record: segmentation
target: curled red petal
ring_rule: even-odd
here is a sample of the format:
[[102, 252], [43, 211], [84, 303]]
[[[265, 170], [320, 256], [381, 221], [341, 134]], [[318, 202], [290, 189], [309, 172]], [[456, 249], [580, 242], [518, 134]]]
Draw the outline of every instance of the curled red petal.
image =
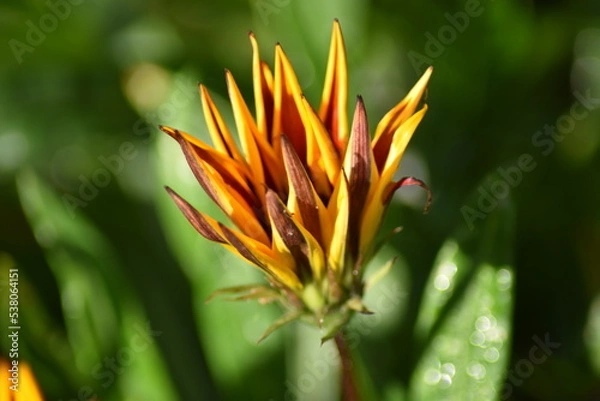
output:
[[423, 213], [428, 213], [432, 202], [432, 193], [429, 187], [422, 181], [416, 178], [412, 177], [403, 177], [398, 181], [391, 184], [384, 194], [383, 199], [383, 203], [386, 204], [391, 200], [391, 196], [395, 193], [396, 190], [404, 186], [418, 186], [426, 190], [427, 194], [427, 199], [426, 203], [424, 207]]

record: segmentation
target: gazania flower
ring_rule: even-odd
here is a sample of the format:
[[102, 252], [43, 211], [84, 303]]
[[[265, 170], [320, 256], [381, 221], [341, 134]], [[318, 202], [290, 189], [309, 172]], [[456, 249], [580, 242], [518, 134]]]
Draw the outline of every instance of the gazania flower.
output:
[[213, 145], [209, 145], [180, 130], [162, 126], [162, 130], [177, 140], [193, 173], [204, 190], [229, 218], [234, 227], [228, 226], [199, 211], [167, 186], [167, 191], [188, 220], [202, 236], [227, 248], [264, 272], [270, 285], [252, 285], [226, 289], [216, 292], [234, 295], [234, 299], [256, 299], [263, 302], [278, 301], [289, 311], [264, 334], [298, 317], [313, 322], [323, 329], [325, 339], [334, 336], [355, 311], [368, 312], [361, 300], [365, 287], [362, 270], [373, 254], [376, 234], [393, 193], [404, 185], [424, 185], [421, 181], [408, 177], [395, 182], [393, 178], [409, 140], [426, 112], [426, 105], [418, 109], [431, 73], [429, 68], [404, 99], [390, 110], [376, 126], [373, 137], [369, 133], [366, 113], [362, 98], [358, 96], [350, 129], [348, 115], [348, 78], [345, 48], [338, 20], [334, 24], [321, 103], [317, 111], [304, 97], [297, 77], [281, 46], [276, 44], [273, 70], [260, 58], [258, 45], [253, 34], [249, 35], [253, 51], [253, 77], [255, 114], [251, 113], [230, 72], [226, 72], [227, 86], [240, 145], [239, 147], [206, 88], [199, 85], [204, 114]]

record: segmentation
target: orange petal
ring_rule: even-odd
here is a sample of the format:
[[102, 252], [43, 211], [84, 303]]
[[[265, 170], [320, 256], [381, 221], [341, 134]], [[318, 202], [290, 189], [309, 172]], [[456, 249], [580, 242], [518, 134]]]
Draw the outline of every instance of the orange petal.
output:
[[[232, 75], [227, 70], [226, 75], [228, 85], [229, 95], [231, 101], [236, 124], [243, 148], [256, 182], [263, 183], [276, 188], [282, 192], [286, 190], [287, 181], [283, 171], [283, 166], [271, 146], [264, 137], [260, 134], [252, 116], [251, 115], [246, 104]], [[260, 194], [264, 197], [264, 187], [262, 186], [256, 190], [261, 191]], [[267, 171], [266, 178], [264, 169], [266, 166]]]
[[424, 93], [433, 70], [433, 68], [429, 67], [403, 100], [385, 115], [379, 123], [376, 129], [373, 141], [373, 150], [377, 166], [380, 172], [386, 160], [393, 138], [394, 134], [398, 127], [414, 113]]
[[202, 85], [200, 85], [200, 93], [205, 121], [210, 135], [215, 148], [221, 152], [226, 154], [230, 157], [246, 166], [246, 162], [240, 154], [238, 147], [222, 117], [211, 97], [207, 89]]
[[339, 21], [335, 20], [333, 28], [323, 93], [319, 113], [320, 117], [323, 122], [340, 154], [343, 154], [346, 144], [348, 133], [348, 119], [347, 112], [348, 90], [348, 82], [347, 65], [345, 47]]
[[158, 126], [161, 130], [177, 140], [187, 142], [192, 146], [198, 157], [218, 171], [228, 185], [244, 196], [248, 203], [257, 205], [258, 200], [248, 184], [248, 180], [251, 176], [244, 161], [238, 162], [216, 150], [210, 147], [200, 140], [182, 131], [170, 127], [162, 126]]
[[266, 244], [269, 243], [269, 239], [259, 220], [263, 216], [260, 216], [260, 211], [253, 210], [253, 207], [236, 191], [225, 183], [221, 175], [200, 159], [190, 143], [180, 138], [179, 142], [188, 163], [198, 181], [209, 196], [238, 227], [246, 234]]
[[274, 109], [272, 133], [272, 143], [273, 147], [276, 151], [280, 151], [280, 137], [283, 133], [288, 136], [296, 151], [302, 160], [306, 160], [306, 142], [305, 129], [300, 116], [300, 110], [302, 107], [302, 92], [298, 80], [289, 60], [280, 45], [277, 43], [275, 53], [274, 97]]

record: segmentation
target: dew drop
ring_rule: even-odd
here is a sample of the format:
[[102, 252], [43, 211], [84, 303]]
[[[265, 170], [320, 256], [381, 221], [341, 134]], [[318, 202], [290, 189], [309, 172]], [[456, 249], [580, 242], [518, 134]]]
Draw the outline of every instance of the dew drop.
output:
[[504, 291], [510, 289], [512, 285], [512, 275], [510, 271], [506, 269], [500, 269], [496, 274], [496, 280], [497, 286], [499, 290]]
[[486, 316], [481, 316], [476, 320], [475, 325], [476, 329], [483, 332], [489, 330], [492, 326], [492, 321]]
[[430, 385], [437, 385], [441, 378], [441, 374], [439, 370], [432, 368], [431, 368], [426, 371], [424, 375], [424, 382]]
[[442, 374], [441, 376], [438, 384], [440, 388], [448, 388], [451, 386], [452, 382], [452, 377], [446, 374]]
[[448, 375], [449, 377], [453, 377], [455, 374], [456, 370], [454, 364], [450, 363], [444, 363], [441, 367], [440, 371], [444, 374]]
[[434, 286], [437, 290], [441, 291], [445, 291], [449, 289], [450, 285], [450, 279], [446, 276], [442, 274], [438, 275], [437, 275], [434, 281]]
[[475, 346], [482, 346], [485, 342], [485, 335], [479, 331], [474, 331], [469, 338], [470, 343]]
[[445, 262], [440, 268], [440, 273], [449, 276], [450, 278], [454, 276], [454, 275], [457, 271], [457, 266], [455, 263], [451, 262]]
[[467, 367], [467, 371], [468, 375], [476, 379], [477, 380], [481, 380], [485, 378], [486, 372], [486, 367], [481, 364], [477, 362], [473, 362]]
[[497, 348], [495, 347], [490, 347], [485, 351], [484, 355], [484, 359], [488, 362], [493, 363], [498, 361], [500, 356], [500, 354]]
[[452, 279], [454, 275], [455, 275], [457, 271], [457, 267], [455, 263], [451, 262], [447, 262], [442, 264], [439, 269], [439, 273], [436, 277], [434, 281], [434, 286], [437, 290], [441, 291], [445, 291], [450, 289], [452, 283]]

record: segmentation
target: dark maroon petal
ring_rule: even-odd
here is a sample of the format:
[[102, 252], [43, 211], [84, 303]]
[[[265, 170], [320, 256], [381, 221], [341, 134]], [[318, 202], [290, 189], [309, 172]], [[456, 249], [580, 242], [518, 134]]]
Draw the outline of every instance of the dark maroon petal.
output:
[[221, 223], [218, 224], [223, 233], [227, 241], [246, 259], [257, 266], [264, 267], [263, 265], [246, 246], [230, 229]]
[[211, 199], [220, 207], [222, 206], [218, 200], [218, 196], [216, 194], [216, 190], [213, 186], [210, 179], [207, 175], [204, 169], [198, 161], [196, 155], [193, 145], [191, 144], [182, 136], [178, 130], [168, 131], [164, 130], [162, 126], [161, 129], [178, 141], [188, 164], [197, 180]]
[[308, 255], [308, 246], [302, 233], [291, 217], [289, 212], [283, 203], [274, 191], [268, 190], [266, 194], [266, 203], [267, 209], [275, 227], [292, 256], [296, 262], [299, 270], [301, 279], [303, 273], [310, 277], [311, 271]]
[[359, 227], [365, 202], [371, 183], [371, 168], [372, 164], [371, 139], [368, 130], [367, 116], [362, 98], [358, 95], [353, 121], [349, 146], [347, 151], [351, 152], [350, 157], [350, 167], [348, 187], [350, 198], [349, 223], [349, 231], [350, 249], [354, 252], [358, 247], [358, 239]]
[[223, 238], [196, 209], [169, 187], [165, 187], [168, 193], [175, 202], [177, 206], [192, 225], [200, 234], [209, 240], [222, 243], [226, 242]]
[[283, 156], [286, 170], [297, 197], [299, 212], [302, 218], [303, 225], [315, 238], [319, 243], [321, 239], [321, 232], [318, 207], [314, 194], [315, 194], [314, 188], [306, 171], [292, 145], [286, 136], [282, 135], [281, 139]]

